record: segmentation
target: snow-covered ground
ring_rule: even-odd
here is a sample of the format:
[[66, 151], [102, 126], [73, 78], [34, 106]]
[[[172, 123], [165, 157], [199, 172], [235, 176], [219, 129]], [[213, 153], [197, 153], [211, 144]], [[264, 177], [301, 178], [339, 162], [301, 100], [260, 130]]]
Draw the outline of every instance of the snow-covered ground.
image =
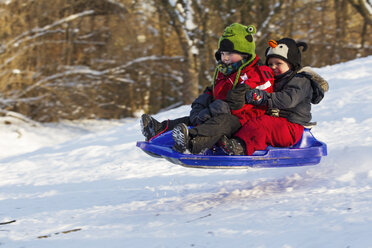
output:
[[[66, 122], [56, 124], [30, 125], [14, 119], [0, 117], [0, 247], [54, 247], [132, 247], [259, 247], [263, 248], [328, 247], [347, 248], [372, 247], [372, 83], [372, 56], [315, 70], [329, 81], [330, 89], [322, 103], [313, 107], [313, 119], [319, 123], [312, 131], [318, 139], [327, 143], [329, 156], [323, 158], [319, 165], [273, 169], [214, 170], [185, 168], [147, 155], [135, 146], [137, 140], [143, 140], [138, 120]], [[157, 119], [173, 118], [188, 114], [190, 106], [182, 107], [156, 115]], [[13, 121], [11, 125], [2, 124], [7, 120]]]

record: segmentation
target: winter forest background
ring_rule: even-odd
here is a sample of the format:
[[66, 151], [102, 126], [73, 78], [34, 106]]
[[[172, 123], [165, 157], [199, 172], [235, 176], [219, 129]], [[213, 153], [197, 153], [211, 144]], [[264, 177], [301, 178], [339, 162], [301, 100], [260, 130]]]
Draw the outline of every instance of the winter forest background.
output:
[[53, 122], [65, 119], [71, 120], [92, 118], [115, 119], [133, 116], [137, 112], [155, 113], [161, 110], [190, 103], [211, 81], [215, 63], [214, 55], [219, 37], [227, 25], [237, 22], [247, 25], [254, 24], [259, 31], [255, 36], [257, 54], [263, 59], [268, 40], [287, 36], [308, 42], [310, 48], [304, 55], [304, 64], [319, 67], [342, 62], [372, 54], [372, 4], [370, 0], [334, 0], [330, 1], [306, 0], [120, 0], [0, 0], [0, 116], [18, 113], [27, 118], [42, 122]]

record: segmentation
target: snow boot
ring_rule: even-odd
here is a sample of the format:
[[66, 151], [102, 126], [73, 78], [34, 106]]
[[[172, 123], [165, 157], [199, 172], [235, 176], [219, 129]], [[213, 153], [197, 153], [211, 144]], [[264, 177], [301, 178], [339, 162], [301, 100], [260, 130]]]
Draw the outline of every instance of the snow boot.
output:
[[230, 139], [228, 138], [224, 135], [220, 140], [218, 143], [218, 144], [225, 153], [229, 155], [245, 155], [245, 146], [244, 142], [236, 138], [232, 138]]
[[147, 141], [148, 141], [155, 136], [156, 136], [160, 133], [164, 132], [166, 128], [167, 127], [163, 127], [164, 125], [153, 118], [149, 115], [147, 114], [143, 114], [141, 117], [140, 123], [141, 125], [141, 131], [144, 136], [145, 136]]
[[212, 141], [214, 137], [206, 137], [200, 136], [192, 137], [189, 132], [189, 130], [186, 124], [182, 123], [181, 123], [174, 128], [172, 134], [173, 139], [175, 143], [173, 149], [181, 153], [202, 154], [212, 146], [216, 143], [216, 141]]
[[173, 149], [181, 153], [188, 153], [189, 151], [189, 142], [190, 140], [188, 128], [186, 124], [182, 123], [181, 123], [174, 127], [174, 128], [172, 132], [172, 137], [174, 141], [174, 144]]

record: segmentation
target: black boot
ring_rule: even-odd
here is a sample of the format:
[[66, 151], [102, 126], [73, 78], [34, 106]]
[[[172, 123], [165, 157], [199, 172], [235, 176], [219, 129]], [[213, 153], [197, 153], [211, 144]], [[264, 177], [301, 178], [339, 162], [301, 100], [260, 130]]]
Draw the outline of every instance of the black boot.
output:
[[231, 139], [228, 138], [224, 135], [220, 140], [218, 143], [222, 150], [229, 155], [245, 155], [245, 146], [244, 142], [239, 140], [235, 138], [231, 138]]
[[145, 136], [147, 141], [151, 139], [153, 137], [157, 135], [162, 132], [164, 132], [166, 128], [162, 126], [165, 126], [149, 115], [147, 114], [143, 114], [140, 121], [142, 134]]
[[213, 142], [213, 137], [208, 137], [198, 136], [194, 137], [190, 136], [189, 130], [185, 124], [178, 124], [173, 130], [172, 136], [175, 143], [173, 149], [181, 153], [202, 154], [216, 143], [216, 141]]
[[188, 128], [186, 124], [182, 123], [174, 127], [173, 132], [172, 130], [172, 135], [174, 142], [174, 144], [173, 149], [181, 153], [185, 153], [189, 152], [189, 142], [190, 140]]

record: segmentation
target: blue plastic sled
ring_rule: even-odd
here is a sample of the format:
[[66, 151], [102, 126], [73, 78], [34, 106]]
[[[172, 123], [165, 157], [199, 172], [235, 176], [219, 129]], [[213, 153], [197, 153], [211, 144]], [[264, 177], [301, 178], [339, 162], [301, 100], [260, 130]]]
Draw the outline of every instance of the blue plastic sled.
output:
[[172, 149], [174, 142], [172, 138], [172, 132], [167, 132], [153, 139], [149, 142], [143, 141], [138, 141], [136, 145], [149, 155], [160, 158], [164, 158], [173, 163], [181, 165], [186, 167], [199, 168], [248, 168], [252, 167], [257, 168], [271, 168], [296, 166], [315, 165], [320, 163], [321, 157], [327, 155], [327, 147], [325, 143], [318, 141], [308, 129], [306, 128], [300, 141], [291, 147], [268, 147], [264, 150], [255, 152], [252, 156], [230, 156], [223, 152], [223, 150], [218, 147], [208, 150], [203, 155], [183, 154]]

